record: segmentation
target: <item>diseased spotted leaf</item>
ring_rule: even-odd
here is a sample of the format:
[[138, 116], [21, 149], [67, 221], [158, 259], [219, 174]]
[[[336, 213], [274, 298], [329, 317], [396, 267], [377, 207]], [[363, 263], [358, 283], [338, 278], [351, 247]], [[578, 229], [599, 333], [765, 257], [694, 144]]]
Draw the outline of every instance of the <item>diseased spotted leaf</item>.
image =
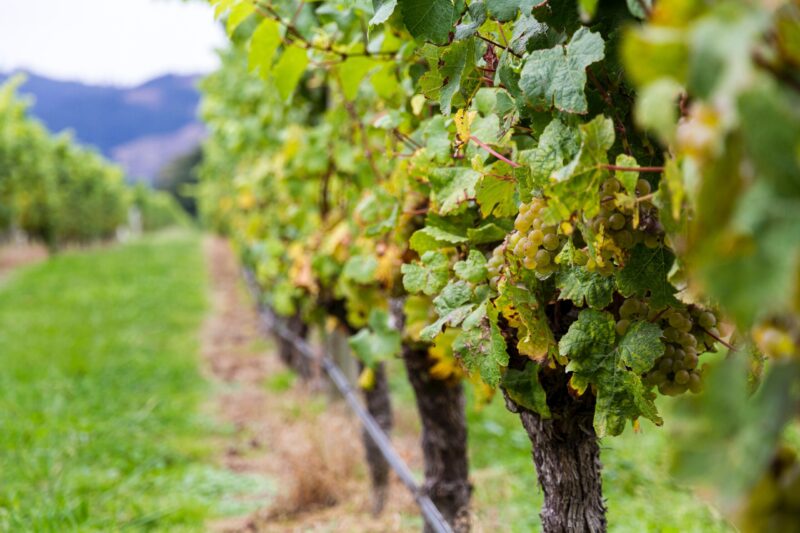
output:
[[403, 21], [406, 27], [413, 37], [430, 41], [439, 44], [445, 43], [452, 28], [455, 7], [451, 0], [399, 0]]
[[678, 302], [674, 296], [676, 290], [667, 278], [674, 261], [674, 256], [671, 251], [663, 247], [649, 248], [643, 244], [638, 244], [632, 251], [623, 269], [616, 274], [616, 282], [619, 292], [626, 297], [637, 296], [642, 297], [649, 296], [651, 305], [658, 309]]
[[586, 67], [604, 58], [604, 41], [598, 33], [593, 33], [584, 26], [576, 31], [567, 45], [559, 45], [550, 49], [534, 51], [527, 59], [523, 67], [520, 82], [520, 86], [530, 104], [539, 107], [555, 107], [560, 110], [571, 113], [585, 114], [588, 109], [584, 89], [586, 82]]
[[511, 368], [508, 368], [502, 380], [501, 385], [508, 395], [516, 404], [540, 415], [545, 418], [550, 418], [551, 414], [547, 402], [546, 393], [539, 381], [538, 375], [540, 370], [540, 366], [533, 362], [528, 362], [522, 371]]
[[421, 256], [421, 263], [407, 264], [402, 265], [401, 270], [403, 277], [403, 282], [405, 289], [411, 293], [423, 292], [424, 294], [431, 295], [437, 294], [447, 283], [449, 269], [447, 257], [443, 253], [432, 251], [428, 251]]
[[614, 318], [611, 314], [587, 308], [580, 313], [577, 321], [572, 324], [559, 343], [559, 351], [570, 360], [566, 370], [572, 374], [570, 384], [581, 394], [589, 393], [590, 386], [594, 388], [597, 396], [594, 425], [599, 436], [618, 435], [624, 430], [627, 421], [645, 417], [657, 424], [663, 423], [653, 402], [654, 395], [646, 390], [641, 379], [641, 374], [652, 366], [655, 360], [664, 353], [664, 346], [660, 339], [662, 331], [657, 325], [645, 322], [638, 322], [631, 325], [626, 335], [617, 341]]
[[614, 283], [612, 278], [603, 276], [596, 272], [589, 272], [586, 268], [579, 266], [572, 266], [558, 273], [556, 279], [556, 285], [560, 292], [559, 299], [572, 301], [579, 307], [587, 306], [597, 309], [603, 309], [611, 303], [614, 290]]

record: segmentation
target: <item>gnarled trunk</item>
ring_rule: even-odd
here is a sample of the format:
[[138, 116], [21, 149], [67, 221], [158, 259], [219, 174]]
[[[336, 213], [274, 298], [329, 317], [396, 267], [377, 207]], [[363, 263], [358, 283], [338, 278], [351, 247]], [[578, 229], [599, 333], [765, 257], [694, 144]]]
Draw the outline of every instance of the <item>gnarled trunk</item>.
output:
[[[279, 355], [284, 364], [298, 374], [304, 381], [309, 380], [312, 376], [312, 362], [299, 351], [292, 342], [278, 336], [277, 337]], [[306, 339], [308, 335], [309, 330], [308, 326], [299, 314], [286, 318], [279, 318], [289, 330], [301, 339]]]
[[[467, 451], [467, 430], [463, 389], [461, 383], [450, 383], [432, 378], [429, 372], [431, 365], [426, 348], [421, 347], [403, 346], [403, 356], [408, 376], [415, 392], [416, 402], [422, 424], [422, 448], [424, 456], [425, 481], [424, 489], [456, 533], [469, 531], [469, 506], [471, 491]], [[426, 523], [426, 532], [431, 530]]]
[[548, 405], [553, 416], [547, 419], [515, 403], [506, 395], [506, 406], [510, 411], [518, 414], [533, 446], [533, 458], [539, 482], [544, 494], [544, 501], [540, 514], [543, 533], [606, 532], [607, 527], [602, 489], [600, 454], [598, 440], [593, 427], [594, 399], [591, 393], [576, 399], [567, 394], [565, 376], [562, 372], [558, 391], [552, 383], [545, 384], [548, 394]]
[[[466, 532], [470, 530], [469, 505], [472, 489], [469, 479], [469, 469], [467, 447], [467, 428], [463, 388], [460, 382], [451, 382], [434, 379], [429, 372], [433, 364], [428, 355], [427, 345], [421, 344], [415, 345], [404, 343], [402, 353], [408, 377], [413, 389], [422, 426], [422, 446], [425, 476], [424, 489], [456, 533]], [[401, 299], [394, 299], [391, 304], [392, 316], [398, 329], [403, 330], [405, 318]], [[432, 531], [427, 523], [424, 531]]]
[[[372, 512], [377, 515], [383, 510], [388, 493], [388, 487], [390, 467], [380, 450], [366, 430], [362, 428], [362, 440], [364, 444], [372, 486]], [[362, 391], [367, 409], [380, 426], [387, 434], [391, 431], [393, 424], [393, 417], [388, 382], [384, 365], [380, 363], [374, 368], [375, 374], [374, 386], [370, 389]], [[359, 366], [362, 371], [364, 367], [359, 361]]]

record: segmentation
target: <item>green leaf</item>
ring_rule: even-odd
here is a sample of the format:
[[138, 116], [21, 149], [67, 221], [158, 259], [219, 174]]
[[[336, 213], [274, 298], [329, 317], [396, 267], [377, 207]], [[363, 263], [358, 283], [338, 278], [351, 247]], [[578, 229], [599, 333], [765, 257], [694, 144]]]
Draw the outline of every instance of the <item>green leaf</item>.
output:
[[547, 402], [546, 393], [539, 381], [538, 376], [541, 367], [537, 364], [532, 362], [528, 362], [522, 371], [511, 368], [508, 369], [503, 377], [501, 385], [508, 395], [516, 404], [540, 415], [545, 418], [550, 418], [551, 414]]
[[345, 98], [351, 101], [355, 99], [358, 93], [359, 86], [369, 73], [381, 65], [381, 63], [369, 57], [361, 56], [351, 56], [337, 66], [337, 70]]
[[460, 279], [473, 283], [479, 283], [486, 280], [488, 276], [488, 271], [486, 267], [487, 261], [484, 255], [480, 251], [472, 249], [465, 261], [458, 261], [454, 266], [454, 270], [456, 274]]
[[267, 79], [272, 69], [272, 64], [277, 50], [281, 42], [279, 23], [271, 19], [264, 19], [254, 32], [249, 45], [248, 63], [250, 71], [258, 70], [259, 74], [263, 79]]
[[528, 49], [529, 42], [533, 45], [540, 43], [544, 43], [548, 29], [547, 25], [539, 22], [536, 18], [531, 15], [525, 15], [516, 21], [512, 34], [510, 45], [513, 51], [520, 55], [524, 54]]
[[663, 247], [649, 248], [643, 244], [638, 244], [632, 251], [623, 269], [616, 274], [616, 281], [619, 292], [626, 297], [636, 296], [643, 297], [649, 296], [651, 305], [657, 309], [676, 304], [677, 300], [674, 296], [676, 290], [669, 282], [667, 277], [674, 261], [674, 256], [671, 251]]
[[239, 25], [252, 14], [254, 13], [255, 9], [253, 4], [250, 0], [246, 0], [238, 3], [231, 8], [228, 14], [226, 22], [226, 31], [229, 37], [232, 36]]
[[306, 50], [296, 45], [292, 45], [286, 48], [275, 66], [273, 72], [274, 83], [283, 100], [288, 100], [292, 94], [303, 75], [308, 64], [308, 59]]
[[541, 3], [540, 0], [485, 0], [489, 14], [493, 19], [501, 21], [509, 21], [515, 18], [520, 9], [524, 15], [530, 14], [534, 5]]
[[517, 205], [515, 197], [516, 189], [516, 185], [515, 180], [511, 177], [499, 177], [495, 175], [485, 174], [480, 180], [476, 192], [476, 198], [481, 210], [481, 214], [485, 217], [492, 215], [499, 217], [503, 217], [515, 215], [517, 211]]
[[348, 259], [344, 266], [342, 274], [345, 278], [351, 279], [357, 283], [366, 284], [371, 283], [374, 279], [374, 275], [378, 266], [378, 262], [377, 258], [371, 255], [356, 255]]
[[424, 39], [439, 44], [445, 43], [453, 26], [455, 8], [451, 0], [399, 0], [404, 24], [413, 37], [417, 39]]
[[439, 214], [445, 215], [454, 212], [461, 204], [475, 198], [476, 193], [475, 188], [477, 183], [481, 176], [477, 171], [466, 167], [451, 167], [433, 169], [429, 177], [432, 189], [432, 200], [437, 204]]
[[478, 245], [492, 243], [502, 241], [509, 232], [509, 230], [493, 222], [488, 222], [476, 228], [467, 228], [467, 237], [470, 243]]
[[505, 340], [497, 324], [497, 312], [492, 305], [482, 306], [486, 311], [478, 326], [462, 332], [455, 340], [453, 344], [453, 349], [462, 359], [467, 369], [471, 372], [478, 372], [483, 380], [492, 387], [496, 387], [499, 383], [501, 376], [501, 369], [508, 365], [509, 357], [506, 349]]
[[588, 110], [584, 89], [586, 82], [586, 68], [593, 63], [602, 60], [604, 56], [604, 41], [598, 33], [594, 33], [582, 26], [575, 33], [569, 43], [565, 46], [559, 45], [551, 49], [534, 51], [526, 61], [521, 74], [520, 85], [529, 103], [537, 107], [548, 107], [554, 106], [559, 110], [571, 113], [585, 114]]
[[428, 251], [421, 256], [421, 264], [406, 264], [402, 265], [401, 270], [403, 277], [403, 283], [406, 290], [411, 293], [423, 292], [424, 294], [431, 295], [437, 294], [446, 284], [449, 276], [449, 267], [447, 257], [440, 252]]
[[349, 339], [349, 345], [360, 360], [368, 366], [373, 367], [379, 362], [387, 360], [400, 353], [402, 340], [400, 332], [392, 327], [390, 316], [384, 309], [374, 309], [369, 313], [368, 328], [363, 329]]
[[459, 24], [455, 30], [455, 40], [462, 40], [474, 35], [483, 24], [486, 21], [487, 15], [486, 7], [483, 1], [477, 0], [470, 3], [468, 10], [472, 20], [468, 23]]
[[434, 299], [434, 305], [439, 319], [435, 322], [422, 330], [420, 337], [423, 340], [431, 342], [440, 333], [445, 325], [455, 327], [461, 324], [474, 310], [476, 305], [470, 301], [472, 297], [472, 290], [466, 282], [462, 281], [452, 281], [442, 290], [441, 294]]
[[475, 44], [473, 39], [454, 42], [446, 47], [435, 47], [431, 45], [427, 45], [423, 48], [422, 52], [429, 65], [429, 70], [419, 80], [420, 89], [427, 98], [438, 99], [442, 114], [450, 115], [452, 103], [454, 97], [461, 87], [462, 82], [475, 67]]
[[398, 0], [373, 0], [374, 16], [369, 20], [369, 25], [372, 26], [378, 25], [384, 23], [394, 12], [397, 6]]
[[453, 233], [443, 228], [436, 226], [429, 225], [418, 230], [411, 236], [409, 244], [412, 250], [422, 253], [432, 250], [436, 250], [448, 247], [465, 242], [468, 240], [465, 236]]
[[500, 311], [509, 324], [517, 329], [517, 348], [519, 353], [537, 361], [543, 361], [550, 356], [557, 357], [558, 353], [553, 334], [544, 311], [544, 307], [539, 302], [535, 293], [524, 286], [507, 283], [502, 283], [498, 288], [500, 295], [495, 301], [495, 305]]
[[571, 360], [565, 369], [572, 374], [570, 383], [581, 394], [586, 393], [591, 385], [597, 390], [594, 426], [599, 436], [618, 435], [624, 430], [627, 421], [645, 417], [660, 426], [662, 421], [653, 402], [654, 395], [646, 390], [641, 379], [641, 374], [652, 367], [656, 359], [664, 354], [664, 344], [660, 341], [662, 331], [657, 325], [647, 322], [637, 322], [631, 325], [625, 336], [617, 343], [614, 318], [611, 314], [587, 308], [580, 313], [577, 321], [572, 324], [559, 343], [559, 351]]
[[581, 137], [578, 129], [568, 126], [557, 117], [547, 125], [539, 138], [537, 147], [522, 153], [521, 157], [531, 169], [533, 182], [538, 188], [544, 187], [549, 181], [552, 174], [559, 169], [563, 168], [566, 162], [572, 160], [580, 150], [581, 142]]
[[556, 285], [560, 292], [559, 299], [573, 301], [578, 307], [589, 306], [596, 309], [602, 309], [609, 305], [612, 301], [614, 289], [614, 282], [612, 278], [603, 276], [596, 272], [591, 272], [580, 266], [572, 266], [558, 273], [556, 279]]

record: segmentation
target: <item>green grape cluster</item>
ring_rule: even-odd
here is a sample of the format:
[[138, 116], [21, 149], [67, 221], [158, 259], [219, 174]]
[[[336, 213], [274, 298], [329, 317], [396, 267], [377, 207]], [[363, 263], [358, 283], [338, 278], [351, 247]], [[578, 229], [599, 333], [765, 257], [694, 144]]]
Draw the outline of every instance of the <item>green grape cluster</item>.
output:
[[[604, 181], [600, 190], [600, 212], [587, 223], [597, 235], [602, 234], [604, 238], [595, 240], [595, 257], [588, 260], [586, 266], [589, 271], [596, 271], [605, 276], [611, 275], [615, 267], [615, 262], [621, 261], [623, 252], [642, 242], [653, 249], [661, 244], [661, 239], [659, 235], [650, 231], [646, 231], [642, 226], [635, 227], [634, 216], [634, 209], [639, 210], [643, 209], [648, 210], [652, 207], [652, 203], [644, 201], [633, 207], [620, 207], [616, 200], [616, 194], [622, 190], [621, 183], [615, 178], [611, 177]], [[649, 182], [643, 179], [639, 179], [636, 186], [635, 195], [640, 198], [651, 193], [651, 187]]]
[[494, 248], [492, 255], [487, 262], [486, 268], [489, 274], [489, 282], [491, 287], [496, 289], [502, 273], [502, 269], [505, 263], [504, 250], [505, 252], [505, 245], [501, 245]]
[[519, 259], [524, 267], [530, 270], [534, 270], [539, 276], [546, 276], [556, 271], [558, 267], [555, 261], [566, 239], [558, 234], [558, 225], [545, 224], [541, 216], [541, 212], [546, 206], [545, 200], [535, 197], [531, 202], [520, 206], [518, 215], [514, 223], [515, 231], [510, 235], [508, 243], [515, 257]]
[[656, 360], [652, 369], [643, 376], [646, 385], [657, 387], [661, 394], [673, 396], [689, 391], [696, 393], [702, 391], [702, 374], [699, 368], [699, 357], [704, 353], [714, 350], [715, 339], [707, 332], [717, 335], [716, 328], [717, 318], [713, 313], [696, 306], [690, 306], [686, 309], [670, 308], [660, 311], [651, 309], [645, 301], [637, 299], [628, 299], [620, 306], [619, 313], [620, 318], [616, 326], [618, 334], [623, 335], [631, 323], [637, 320], [646, 320], [659, 324], [662, 328], [665, 347], [664, 355]]

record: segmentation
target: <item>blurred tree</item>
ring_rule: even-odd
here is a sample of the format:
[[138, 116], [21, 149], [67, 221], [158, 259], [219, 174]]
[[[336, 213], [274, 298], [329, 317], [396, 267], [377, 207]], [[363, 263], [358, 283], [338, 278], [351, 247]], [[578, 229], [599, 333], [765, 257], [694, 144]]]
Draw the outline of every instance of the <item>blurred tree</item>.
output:
[[198, 182], [197, 169], [203, 160], [202, 149], [198, 146], [190, 152], [175, 159], [163, 167], [158, 176], [155, 183], [156, 188], [170, 193], [187, 213], [193, 217], [197, 217], [197, 207], [195, 187]]

